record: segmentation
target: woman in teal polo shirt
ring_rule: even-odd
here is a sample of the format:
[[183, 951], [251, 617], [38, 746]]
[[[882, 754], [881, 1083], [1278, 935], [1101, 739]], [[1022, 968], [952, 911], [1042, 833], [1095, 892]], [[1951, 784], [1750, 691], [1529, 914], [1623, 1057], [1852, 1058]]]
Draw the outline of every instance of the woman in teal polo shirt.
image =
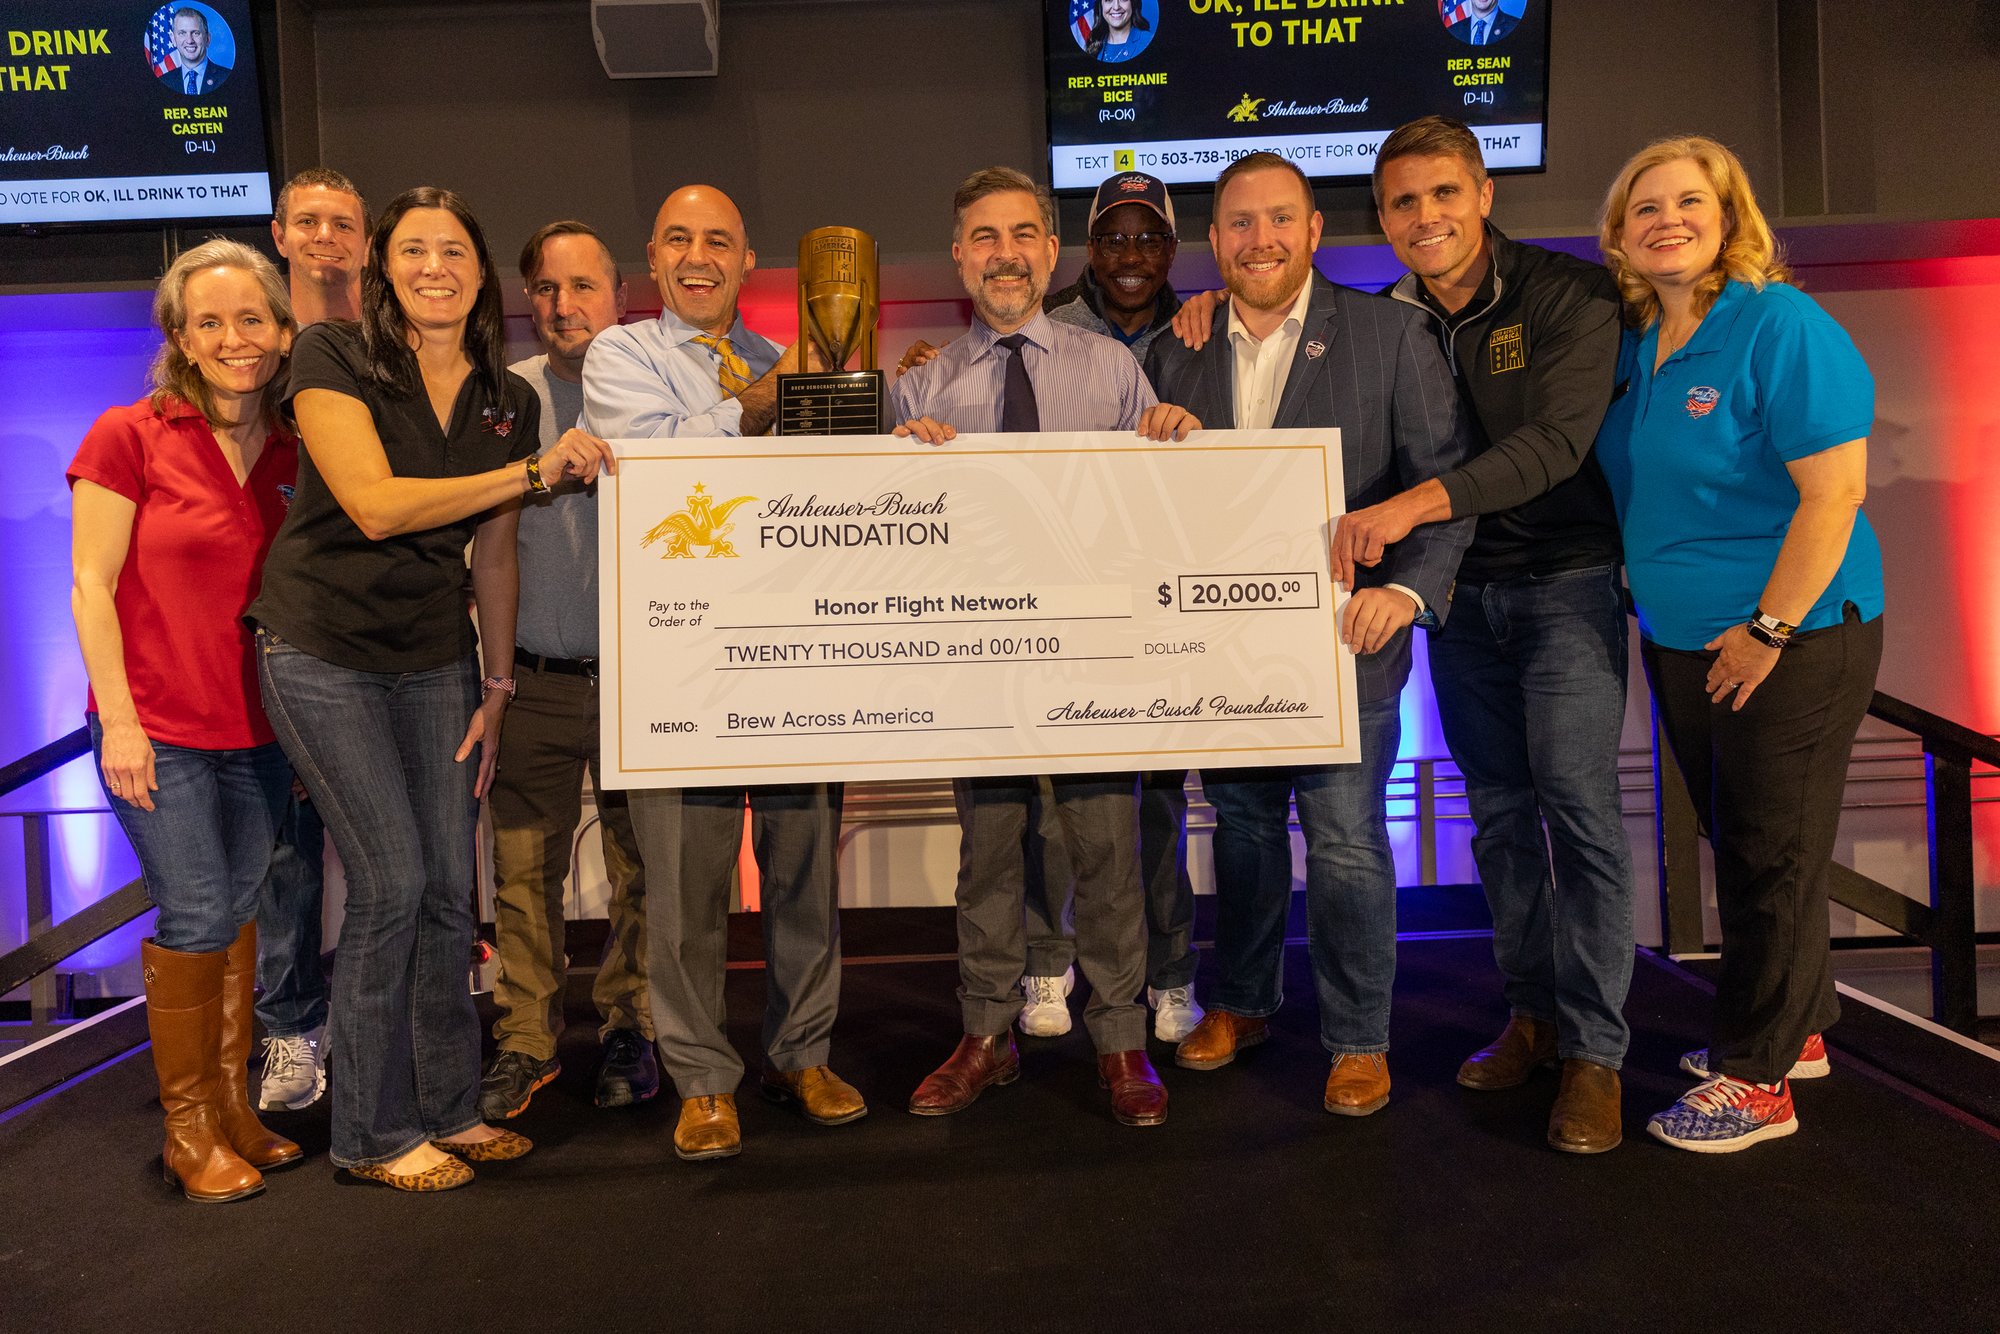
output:
[[1815, 302], [1792, 287], [1739, 160], [1719, 142], [1691, 136], [1654, 142], [1622, 167], [1605, 201], [1600, 243], [1625, 299], [1628, 325], [1613, 399], [1596, 450], [1614, 494], [1642, 636], [1642, 657], [1667, 736], [1713, 845], [1723, 946], [1710, 1048], [1683, 1056], [1682, 1067], [1704, 1081], [1648, 1124], [1656, 1138], [1696, 1152], [1729, 1152], [1797, 1130], [1790, 1079], [1828, 1073], [1820, 1033], [1839, 1016], [1827, 950], [1828, 877], [1852, 741], [1871, 699], [1882, 648], [1883, 585], [1879, 546], [1860, 505], [1865, 491], [1866, 437], [1873, 418], [1873, 379], [1849, 337]]

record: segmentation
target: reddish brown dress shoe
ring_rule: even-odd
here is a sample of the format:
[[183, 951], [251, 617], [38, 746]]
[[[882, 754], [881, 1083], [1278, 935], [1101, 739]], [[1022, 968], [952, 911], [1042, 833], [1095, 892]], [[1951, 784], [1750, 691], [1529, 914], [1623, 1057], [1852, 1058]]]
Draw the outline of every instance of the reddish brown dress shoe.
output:
[[1497, 1090], [1516, 1087], [1526, 1082], [1537, 1068], [1553, 1068], [1558, 1064], [1556, 1030], [1553, 1024], [1523, 1016], [1513, 1016], [1496, 1040], [1467, 1059], [1458, 1072], [1457, 1081], [1461, 1086], [1481, 1090]]
[[737, 1155], [741, 1149], [740, 1124], [733, 1094], [694, 1097], [683, 1100], [673, 1139], [675, 1154], [685, 1160], [703, 1160]]
[[1100, 1086], [1110, 1090], [1114, 1117], [1119, 1123], [1130, 1126], [1151, 1126], [1165, 1123], [1167, 1109], [1167, 1092], [1144, 1051], [1138, 1049], [1098, 1055]]
[[1344, 1053], [1334, 1057], [1331, 1070], [1325, 1086], [1323, 1104], [1327, 1112], [1340, 1115], [1365, 1116], [1379, 1110], [1389, 1100], [1390, 1080], [1384, 1053]]
[[1224, 1011], [1211, 1009], [1175, 1050], [1175, 1063], [1185, 1068], [1200, 1070], [1216, 1069], [1232, 1062], [1241, 1050], [1265, 1041], [1269, 1035], [1267, 1020], [1245, 1018]]
[[766, 1099], [777, 1103], [796, 1105], [809, 1120], [821, 1125], [831, 1126], [849, 1123], [866, 1115], [868, 1108], [859, 1092], [836, 1075], [825, 1064], [796, 1071], [781, 1071], [767, 1067], [761, 1077], [761, 1088]]
[[923, 1080], [910, 1098], [908, 1108], [913, 1114], [929, 1116], [947, 1115], [967, 1109], [987, 1087], [1012, 1083], [1019, 1075], [1019, 1053], [1009, 1031], [996, 1036], [965, 1034], [948, 1060]]
[[1614, 1070], [1579, 1058], [1562, 1062], [1560, 1089], [1551, 1113], [1547, 1135], [1550, 1146], [1564, 1152], [1591, 1154], [1608, 1151], [1622, 1143], [1622, 1097], [1620, 1075]]

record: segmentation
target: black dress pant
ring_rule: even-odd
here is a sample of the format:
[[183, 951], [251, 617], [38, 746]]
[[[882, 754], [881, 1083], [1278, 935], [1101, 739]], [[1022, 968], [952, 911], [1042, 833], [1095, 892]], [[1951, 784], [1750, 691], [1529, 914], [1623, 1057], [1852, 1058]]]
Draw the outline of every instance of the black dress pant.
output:
[[1722, 951], [1708, 1068], [1742, 1080], [1769, 1084], [1785, 1076], [1809, 1034], [1829, 1028], [1839, 1016], [1829, 959], [1828, 880], [1853, 738], [1871, 700], [1884, 641], [1881, 618], [1863, 623], [1850, 603], [1843, 624], [1795, 635], [1774, 669], [1740, 712], [1711, 701], [1704, 684], [1714, 652], [1673, 650], [1642, 642], [1642, 657], [1668, 742], [1714, 850]]

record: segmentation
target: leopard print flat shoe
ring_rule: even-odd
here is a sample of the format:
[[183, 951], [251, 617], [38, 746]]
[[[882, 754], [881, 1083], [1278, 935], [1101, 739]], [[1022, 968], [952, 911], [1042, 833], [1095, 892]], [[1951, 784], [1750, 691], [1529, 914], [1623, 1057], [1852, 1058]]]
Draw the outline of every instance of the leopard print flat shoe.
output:
[[355, 1166], [345, 1169], [354, 1177], [379, 1183], [401, 1191], [423, 1193], [447, 1191], [470, 1184], [474, 1178], [473, 1170], [460, 1158], [448, 1156], [445, 1160], [420, 1172], [405, 1174], [393, 1173], [386, 1164]]
[[432, 1145], [439, 1150], [470, 1162], [493, 1162], [514, 1160], [524, 1156], [533, 1149], [533, 1143], [527, 1137], [501, 1128], [496, 1137], [479, 1141], [432, 1140]]

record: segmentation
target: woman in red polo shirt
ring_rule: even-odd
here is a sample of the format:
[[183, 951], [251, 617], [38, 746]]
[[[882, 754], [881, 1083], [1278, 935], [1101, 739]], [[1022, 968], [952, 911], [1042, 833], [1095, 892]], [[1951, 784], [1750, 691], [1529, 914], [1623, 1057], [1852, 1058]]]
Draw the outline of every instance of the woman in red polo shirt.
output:
[[166, 1120], [163, 1168], [192, 1201], [219, 1202], [255, 1195], [263, 1186], [260, 1170], [299, 1160], [301, 1149], [261, 1125], [246, 1099], [256, 949], [254, 919], [291, 774], [263, 711], [243, 612], [259, 589], [262, 563], [292, 495], [297, 442], [279, 421], [273, 385], [290, 357], [294, 324], [285, 284], [268, 260], [240, 243], [216, 239], [182, 254], [159, 283], [153, 313], [165, 339], [152, 368], [150, 396], [104, 413], [88, 432], [68, 471], [73, 493], [73, 613], [90, 682], [89, 725], [104, 787], [138, 858], [148, 893], [159, 907], [155, 935], [142, 943], [150, 1035]]

